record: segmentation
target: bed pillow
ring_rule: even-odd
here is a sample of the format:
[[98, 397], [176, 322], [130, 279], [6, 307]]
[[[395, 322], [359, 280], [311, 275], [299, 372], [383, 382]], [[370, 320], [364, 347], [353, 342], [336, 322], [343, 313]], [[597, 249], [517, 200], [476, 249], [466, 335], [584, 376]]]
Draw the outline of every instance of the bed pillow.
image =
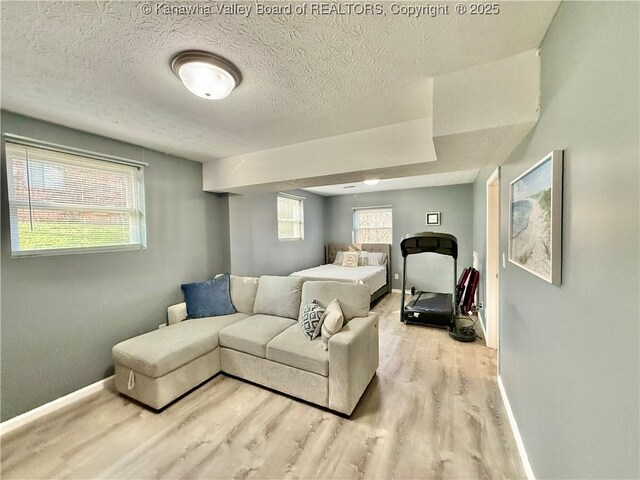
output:
[[322, 346], [325, 351], [328, 350], [328, 345], [330, 338], [341, 330], [344, 324], [344, 317], [338, 300], [334, 299], [327, 306], [321, 328], [321, 336]]
[[367, 252], [366, 259], [366, 265], [371, 266], [386, 266], [387, 257], [386, 253], [374, 252]]
[[230, 278], [228, 272], [215, 279], [204, 282], [185, 284], [181, 285], [181, 287], [186, 305], [188, 318], [192, 319], [225, 315], [236, 313], [236, 310], [230, 298]]
[[333, 264], [336, 265], [342, 265], [342, 264], [344, 257], [344, 251], [338, 251], [336, 254]]
[[359, 252], [353, 252], [349, 251], [351, 252], [345, 252], [343, 257], [343, 261], [341, 265], [344, 267], [358, 267]]
[[369, 252], [361, 251], [359, 258], [359, 266], [386, 266], [386, 261], [387, 256], [385, 253], [377, 252]]
[[317, 301], [318, 300], [314, 299], [306, 304], [301, 311], [299, 319], [299, 324], [308, 339], [313, 340], [320, 335], [322, 323], [324, 318], [325, 310]]

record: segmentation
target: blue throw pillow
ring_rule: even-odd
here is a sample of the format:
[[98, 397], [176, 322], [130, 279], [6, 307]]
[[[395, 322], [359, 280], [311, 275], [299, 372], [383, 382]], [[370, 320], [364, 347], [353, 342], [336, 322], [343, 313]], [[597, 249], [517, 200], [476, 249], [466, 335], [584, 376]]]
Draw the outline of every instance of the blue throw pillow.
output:
[[233, 314], [236, 310], [230, 298], [230, 277], [228, 273], [220, 276], [218, 278], [198, 283], [183, 284], [181, 287], [187, 307], [188, 318], [199, 318]]

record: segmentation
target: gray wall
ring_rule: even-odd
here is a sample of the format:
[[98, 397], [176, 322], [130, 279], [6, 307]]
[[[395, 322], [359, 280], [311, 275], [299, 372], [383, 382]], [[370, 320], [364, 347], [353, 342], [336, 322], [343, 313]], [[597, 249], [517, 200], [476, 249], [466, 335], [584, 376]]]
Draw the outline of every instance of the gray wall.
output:
[[[456, 236], [459, 243], [459, 271], [472, 264], [473, 188], [472, 184], [377, 192], [329, 197], [326, 200], [326, 208], [325, 221], [327, 242], [352, 242], [353, 207], [393, 205], [393, 225], [392, 274], [399, 274], [399, 280], [393, 280], [393, 288], [401, 289], [402, 283], [402, 259], [399, 246], [402, 237], [408, 234], [425, 231], [445, 232]], [[424, 254], [408, 257], [408, 287], [415, 286], [420, 289], [435, 291], [451, 292], [453, 279], [452, 264], [451, 258], [437, 255]], [[425, 214], [430, 211], [441, 211], [441, 227], [426, 227]]]
[[639, 3], [562, 2], [542, 45], [542, 109], [539, 124], [512, 154], [501, 170], [501, 243], [505, 252], [508, 230], [508, 183], [553, 149], [565, 149], [562, 286], [553, 286], [509, 263], [501, 275], [500, 371], [536, 478], [639, 478], [639, 318], [638, 314], [639, 270], [639, 45]]
[[230, 272], [237, 275], [259, 276], [264, 274], [269, 275], [287, 275], [293, 272], [322, 264], [324, 260], [324, 232], [323, 227], [325, 202], [323, 197], [306, 191], [291, 191], [290, 193], [304, 197], [304, 239], [299, 241], [279, 241], [277, 231], [277, 193], [267, 193], [244, 195], [229, 195], [228, 201], [230, 249]]
[[1, 402], [1, 419], [5, 420], [97, 381], [112, 373], [111, 348], [117, 342], [154, 329], [166, 319], [166, 306], [183, 300], [179, 287], [182, 282], [204, 280], [228, 265], [224, 249], [229, 227], [225, 224], [224, 201], [216, 196], [202, 191], [202, 173], [201, 164], [173, 157], [128, 144], [39, 121], [7, 112], [2, 112], [2, 131], [114, 155], [147, 161], [150, 165], [145, 171], [148, 250], [140, 251], [11, 259], [4, 151], [2, 159], [1, 284], [1, 363], [2, 369]]

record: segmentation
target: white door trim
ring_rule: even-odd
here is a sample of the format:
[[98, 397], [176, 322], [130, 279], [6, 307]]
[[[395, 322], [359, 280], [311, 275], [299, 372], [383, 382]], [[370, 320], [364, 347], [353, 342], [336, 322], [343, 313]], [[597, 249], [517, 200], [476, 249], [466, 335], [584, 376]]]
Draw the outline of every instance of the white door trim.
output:
[[[500, 170], [498, 167], [486, 181], [486, 226], [485, 285], [485, 306], [484, 310], [486, 323], [486, 344], [491, 348], [498, 349], [499, 344], [500, 296], [499, 288], [500, 258]], [[498, 358], [498, 371], [499, 369], [499, 356]]]

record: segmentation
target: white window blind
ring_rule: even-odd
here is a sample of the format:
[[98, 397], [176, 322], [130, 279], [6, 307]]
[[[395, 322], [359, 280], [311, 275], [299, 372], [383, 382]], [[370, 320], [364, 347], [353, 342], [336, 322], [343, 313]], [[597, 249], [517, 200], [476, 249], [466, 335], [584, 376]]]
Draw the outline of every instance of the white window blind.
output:
[[302, 240], [304, 237], [304, 223], [303, 198], [284, 194], [277, 194], [278, 240]]
[[62, 254], [120, 250], [141, 249], [146, 247], [146, 236], [143, 167], [93, 158], [71, 153], [12, 142], [8, 138], [5, 143], [12, 255], [17, 256]]
[[358, 208], [354, 209], [353, 218], [353, 241], [356, 243], [392, 243], [392, 209], [389, 207], [372, 207], [370, 208]]

